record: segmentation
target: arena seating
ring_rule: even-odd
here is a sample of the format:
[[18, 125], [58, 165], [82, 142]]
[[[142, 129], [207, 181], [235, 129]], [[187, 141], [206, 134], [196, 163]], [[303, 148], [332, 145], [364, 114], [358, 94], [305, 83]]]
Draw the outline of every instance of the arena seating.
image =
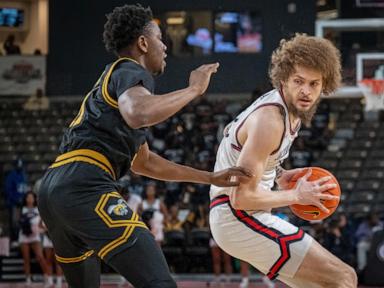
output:
[[[342, 187], [342, 199], [338, 212], [345, 212], [354, 218], [362, 217], [371, 211], [375, 211], [384, 216], [384, 186], [384, 130], [380, 127], [383, 123], [379, 121], [364, 121], [364, 115], [360, 99], [327, 99], [321, 105], [315, 127], [304, 129], [300, 134], [305, 140], [305, 145], [310, 149], [313, 156], [309, 164], [313, 166], [319, 166], [334, 172]], [[13, 161], [19, 156], [25, 161], [29, 182], [31, 186], [39, 179], [58, 153], [58, 147], [63, 131], [77, 113], [81, 101], [52, 101], [50, 109], [45, 111], [24, 111], [20, 101], [3, 101], [0, 105], [0, 156], [3, 176], [11, 169]], [[177, 272], [190, 271], [191, 263], [200, 263], [199, 259], [210, 259], [208, 242], [210, 237], [200, 231], [184, 234], [166, 233], [164, 245], [164, 252], [167, 257], [171, 267]], [[188, 161], [194, 165], [193, 157], [207, 157], [203, 155], [214, 155], [215, 137], [210, 138], [212, 129], [217, 129], [218, 125], [205, 129], [204, 120], [192, 130], [200, 138], [213, 143], [210, 147], [206, 147], [201, 143], [185, 151], [186, 155], [175, 155], [183, 161]], [[160, 131], [166, 132], [160, 136], [167, 140], [166, 145], [173, 139], [173, 128], [164, 130], [164, 126], [157, 129], [153, 129], [151, 142], [155, 143]], [[187, 118], [197, 112], [190, 106], [185, 109], [183, 117]], [[177, 261], [180, 255], [188, 256], [190, 263], [181, 263]], [[169, 126], [178, 129], [177, 122], [171, 120]], [[165, 148], [160, 149], [164, 155], [170, 152]], [[203, 150], [208, 150], [211, 152], [197, 154]], [[211, 119], [208, 114], [201, 119]], [[205, 271], [212, 268], [205, 265]], [[215, 119], [225, 117], [215, 115]], [[4, 204], [3, 198], [1, 203], [2, 209]], [[284, 212], [289, 213], [289, 209], [285, 209]], [[186, 153], [196, 154], [191, 156]]]

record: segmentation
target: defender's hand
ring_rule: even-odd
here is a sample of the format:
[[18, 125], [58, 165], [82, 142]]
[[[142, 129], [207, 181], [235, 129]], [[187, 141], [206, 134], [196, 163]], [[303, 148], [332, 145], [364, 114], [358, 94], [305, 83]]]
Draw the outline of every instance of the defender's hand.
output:
[[202, 95], [207, 89], [211, 78], [212, 73], [216, 73], [219, 66], [219, 63], [215, 63], [213, 64], [209, 64], [203, 65], [192, 71], [190, 75], [189, 82], [189, 87], [190, 87], [196, 91], [197, 95], [198, 96]]
[[240, 167], [232, 167], [227, 169], [215, 172], [212, 172], [210, 183], [216, 186], [223, 187], [239, 186], [240, 182], [245, 182], [251, 178], [253, 177], [252, 173], [248, 170], [244, 168]]

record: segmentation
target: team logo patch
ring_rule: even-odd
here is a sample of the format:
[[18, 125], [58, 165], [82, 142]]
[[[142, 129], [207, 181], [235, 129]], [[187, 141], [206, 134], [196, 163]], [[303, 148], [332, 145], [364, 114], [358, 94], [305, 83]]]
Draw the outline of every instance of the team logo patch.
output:
[[117, 200], [117, 203], [113, 204], [109, 204], [108, 208], [107, 209], [107, 213], [112, 216], [112, 215], [119, 216], [123, 216], [128, 215], [129, 211], [128, 205], [123, 199], [119, 199], [115, 198], [112, 200]]

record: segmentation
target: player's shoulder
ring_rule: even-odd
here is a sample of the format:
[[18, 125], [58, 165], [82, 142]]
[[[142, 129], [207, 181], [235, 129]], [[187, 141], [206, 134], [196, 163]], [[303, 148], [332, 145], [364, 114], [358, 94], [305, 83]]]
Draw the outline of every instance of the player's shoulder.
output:
[[279, 134], [283, 133], [284, 129], [284, 120], [282, 108], [278, 105], [266, 105], [261, 107], [249, 115], [248, 119], [247, 119], [245, 124], [248, 131], [257, 131], [257, 133], [275, 134]]
[[283, 124], [284, 109], [282, 105], [272, 103], [270, 104], [264, 105], [255, 110], [254, 112], [249, 115], [249, 119], [250, 121], [254, 121], [261, 125], [266, 125]]

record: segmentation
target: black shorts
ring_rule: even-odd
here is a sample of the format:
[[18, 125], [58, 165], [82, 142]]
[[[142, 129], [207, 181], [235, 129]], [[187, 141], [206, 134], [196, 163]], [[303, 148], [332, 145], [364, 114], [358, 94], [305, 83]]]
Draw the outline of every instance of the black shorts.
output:
[[107, 159], [102, 155], [94, 151], [84, 149], [60, 155], [44, 176], [39, 193], [38, 206], [42, 218], [48, 228], [49, 233], [53, 241], [57, 260], [62, 263], [73, 263], [83, 261], [93, 254], [106, 261], [121, 251], [133, 245], [137, 239], [139, 234], [147, 230], [146, 225], [140, 220], [138, 215], [131, 210], [118, 192], [112, 168]]

